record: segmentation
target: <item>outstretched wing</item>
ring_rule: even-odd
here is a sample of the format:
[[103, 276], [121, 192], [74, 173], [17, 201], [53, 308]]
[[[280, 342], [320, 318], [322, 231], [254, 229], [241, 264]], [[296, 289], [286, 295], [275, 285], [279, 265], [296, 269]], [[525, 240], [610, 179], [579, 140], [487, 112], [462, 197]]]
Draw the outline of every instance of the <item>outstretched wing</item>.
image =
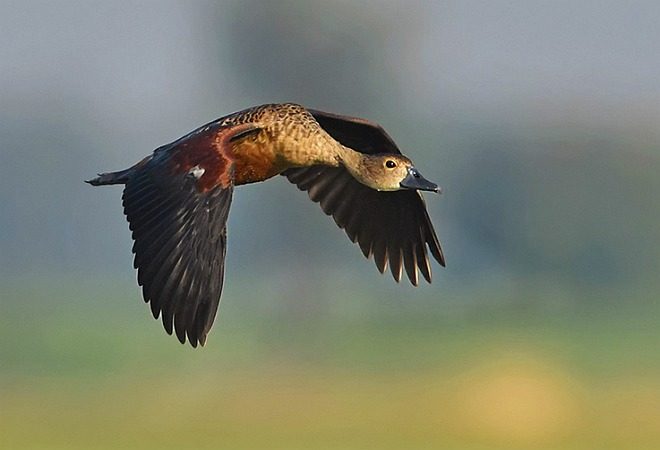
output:
[[354, 150], [367, 154], [388, 153], [401, 154], [400, 150], [393, 140], [379, 124], [366, 119], [339, 115], [331, 113], [314, 110], [308, 110], [325, 131], [342, 144]]
[[171, 144], [157, 149], [149, 160], [142, 163], [128, 179], [123, 195], [124, 211], [127, 217], [134, 241], [134, 265], [138, 272], [138, 283], [142, 286], [144, 301], [149, 302], [155, 319], [161, 314], [164, 327], [170, 335], [175, 329], [178, 338], [183, 344], [187, 338], [193, 348], [199, 343], [203, 345], [215, 318], [222, 290], [226, 247], [226, 224], [233, 191], [233, 161], [230, 149], [231, 141], [252, 131], [250, 125], [228, 126], [206, 126]]
[[[428, 252], [444, 267], [445, 263], [441, 247], [427, 212], [423, 198], [419, 192], [407, 190], [391, 192], [379, 192], [362, 184], [352, 177], [348, 171], [341, 167], [318, 166], [290, 169], [282, 173], [302, 190], [307, 191], [312, 200], [319, 203], [325, 213], [332, 216], [339, 227], [344, 229], [351, 241], [358, 243], [364, 255], [368, 258], [372, 255], [380, 272], [384, 272], [388, 264], [395, 280], [399, 282], [404, 268], [412, 285], [418, 285], [418, 269], [427, 281], [431, 282], [431, 270]], [[381, 127], [369, 121], [312, 110], [311, 112], [319, 123], [332, 137], [346, 146], [364, 153], [401, 153], [396, 145]]]

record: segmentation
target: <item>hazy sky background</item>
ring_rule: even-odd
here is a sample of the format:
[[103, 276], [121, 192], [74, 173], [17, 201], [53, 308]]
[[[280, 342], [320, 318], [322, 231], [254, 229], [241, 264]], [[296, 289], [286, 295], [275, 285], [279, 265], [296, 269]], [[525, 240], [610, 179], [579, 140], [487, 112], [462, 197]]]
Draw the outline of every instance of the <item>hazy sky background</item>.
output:
[[[483, 1], [413, 2], [255, 2], [0, 2], [0, 128], [1, 274], [130, 274], [130, 237], [121, 213], [120, 189], [93, 189], [81, 183], [96, 172], [126, 168], [156, 148], [216, 117], [262, 102], [296, 101], [315, 108], [368, 117], [381, 123], [427, 176], [445, 188], [446, 196], [426, 198], [447, 254], [449, 269], [435, 271], [446, 283], [491, 273], [524, 274], [531, 270], [550, 277], [592, 274], [597, 280], [618, 278], [657, 268], [656, 199], [648, 194], [658, 185], [652, 170], [658, 166], [658, 126], [660, 119], [660, 5], [656, 2]], [[238, 189], [230, 218], [229, 271], [250, 270], [277, 262], [298, 269], [314, 258], [322, 271], [333, 266], [375, 278], [372, 268], [327, 217], [292, 186], [279, 179], [266, 184]]]

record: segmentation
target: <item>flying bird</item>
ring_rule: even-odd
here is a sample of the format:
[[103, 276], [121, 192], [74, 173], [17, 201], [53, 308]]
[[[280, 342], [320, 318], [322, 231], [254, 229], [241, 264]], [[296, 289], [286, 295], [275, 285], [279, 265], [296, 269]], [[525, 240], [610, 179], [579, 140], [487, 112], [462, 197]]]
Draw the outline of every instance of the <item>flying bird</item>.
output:
[[123, 208], [132, 232], [134, 260], [138, 282], [155, 318], [161, 316], [164, 328], [170, 335], [174, 330], [180, 342], [204, 345], [216, 315], [223, 286], [227, 220], [234, 187], [266, 180], [277, 175], [283, 175], [316, 202], [359, 247], [367, 259], [373, 256], [379, 272], [384, 273], [388, 264], [395, 281], [400, 281], [404, 268], [411, 284], [418, 285], [418, 270], [431, 283], [430, 253], [442, 267], [446, 263], [420, 191], [440, 192], [437, 185], [425, 179], [380, 126], [367, 120], [307, 109], [295, 103], [256, 106], [215, 120], [164, 146], [128, 169], [102, 174], [86, 182], [94, 186], [123, 184]]

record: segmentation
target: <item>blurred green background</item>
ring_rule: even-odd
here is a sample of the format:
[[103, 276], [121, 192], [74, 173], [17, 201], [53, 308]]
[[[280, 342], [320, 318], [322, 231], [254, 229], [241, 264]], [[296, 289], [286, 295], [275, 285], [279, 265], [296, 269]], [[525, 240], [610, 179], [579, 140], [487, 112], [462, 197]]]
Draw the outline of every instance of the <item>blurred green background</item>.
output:
[[[0, 2], [0, 449], [222, 448], [227, 449], [653, 449], [660, 448], [660, 200], [660, 7], [657, 2], [488, 1], [378, 1]], [[192, 350], [166, 334], [141, 300], [132, 268], [130, 235], [121, 212], [120, 188], [92, 189], [81, 182], [98, 172], [125, 168], [158, 147], [215, 118], [256, 104], [285, 101], [379, 121], [428, 178], [443, 186], [445, 195], [425, 197], [449, 262], [446, 270], [434, 265], [434, 284], [415, 288], [380, 275], [313, 202], [283, 179], [237, 189], [230, 217], [226, 281], [220, 313], [205, 349]]]

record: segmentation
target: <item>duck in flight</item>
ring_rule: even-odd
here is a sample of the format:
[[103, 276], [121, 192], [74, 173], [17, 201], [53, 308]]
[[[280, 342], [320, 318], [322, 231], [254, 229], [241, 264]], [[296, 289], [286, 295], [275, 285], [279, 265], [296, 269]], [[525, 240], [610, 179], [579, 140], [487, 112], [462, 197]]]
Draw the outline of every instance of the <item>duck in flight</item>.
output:
[[257, 106], [217, 119], [164, 146], [126, 170], [102, 174], [86, 182], [94, 186], [124, 184], [123, 206], [134, 241], [133, 250], [138, 282], [155, 318], [160, 315], [165, 329], [170, 335], [174, 331], [182, 344], [187, 340], [194, 347], [204, 344], [217, 312], [223, 284], [227, 220], [234, 187], [265, 180], [280, 174], [308, 194], [360, 248], [366, 258], [373, 257], [381, 274], [388, 265], [396, 281], [400, 281], [404, 268], [411, 284], [418, 285], [418, 271], [431, 283], [429, 253], [444, 267], [445, 260], [420, 191], [440, 192], [437, 185], [425, 179], [380, 126], [367, 120], [307, 109], [299, 105], [287, 103]]

